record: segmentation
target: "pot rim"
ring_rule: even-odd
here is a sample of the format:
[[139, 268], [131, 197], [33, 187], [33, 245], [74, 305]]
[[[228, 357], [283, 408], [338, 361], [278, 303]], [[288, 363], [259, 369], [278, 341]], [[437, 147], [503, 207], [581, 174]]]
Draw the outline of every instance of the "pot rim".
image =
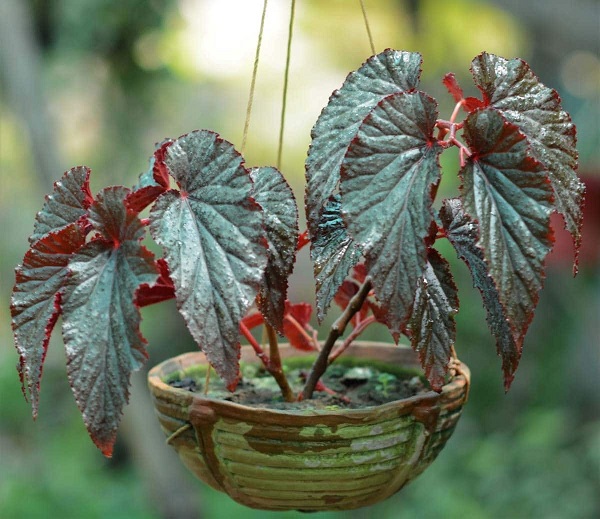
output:
[[[148, 384], [153, 396], [190, 408], [199, 408], [207, 405], [223, 407], [234, 412], [252, 412], [261, 414], [261, 416], [273, 418], [292, 415], [297, 417], [334, 416], [342, 414], [347, 418], [361, 419], [365, 412], [371, 412], [375, 409], [386, 412], [389, 408], [411, 410], [422, 405], [433, 406], [439, 401], [453, 400], [463, 392], [464, 387], [470, 385], [470, 369], [459, 360], [457, 374], [443, 387], [440, 393], [431, 390], [409, 397], [380, 404], [350, 409], [346, 408], [332, 409], [275, 409], [241, 404], [170, 386], [162, 379], [169, 373], [195, 365], [207, 363], [204, 353], [199, 350], [186, 353], [167, 359], [151, 369], [148, 374]], [[420, 368], [417, 355], [409, 346], [373, 341], [355, 341], [345, 354], [345, 357], [357, 357], [352, 352], [362, 351], [361, 358], [378, 360], [376, 350], [396, 350], [400, 348], [406, 357], [401, 364]], [[311, 354], [294, 349], [289, 344], [281, 343], [280, 348], [282, 358], [307, 356]], [[255, 358], [253, 350], [247, 355], [249, 349], [243, 347], [241, 360], [248, 361], [246, 357], [251, 359]], [[365, 355], [373, 350], [374, 356]]]

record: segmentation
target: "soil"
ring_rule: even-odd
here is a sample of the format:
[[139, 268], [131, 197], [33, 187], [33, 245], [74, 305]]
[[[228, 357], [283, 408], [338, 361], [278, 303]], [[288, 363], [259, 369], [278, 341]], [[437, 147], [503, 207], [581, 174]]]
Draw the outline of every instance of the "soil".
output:
[[[283, 401], [280, 391], [271, 375], [260, 366], [249, 364], [241, 366], [242, 378], [235, 392], [229, 392], [212, 370], [207, 394], [205, 392], [206, 366], [198, 366], [177, 375], [171, 380], [167, 381], [171, 386], [202, 394], [207, 397], [220, 399], [254, 407], [265, 407], [282, 410], [301, 409], [333, 409], [340, 408], [349, 409], [380, 405], [385, 403], [410, 397], [430, 390], [420, 370], [385, 366], [365, 365], [363, 360], [359, 362], [351, 358], [346, 358], [329, 367], [322, 380], [324, 387], [315, 392], [312, 400], [290, 403]], [[309, 370], [310, 362], [295, 359], [283, 365], [289, 382], [296, 394], [300, 393]]]

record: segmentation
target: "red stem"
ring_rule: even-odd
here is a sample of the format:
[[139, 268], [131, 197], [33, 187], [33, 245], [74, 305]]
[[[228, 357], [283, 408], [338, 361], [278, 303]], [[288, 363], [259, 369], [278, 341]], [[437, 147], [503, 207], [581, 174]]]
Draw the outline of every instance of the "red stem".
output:
[[271, 371], [271, 363], [269, 358], [260, 345], [253, 336], [250, 331], [248, 327], [242, 322], [240, 324], [240, 330], [241, 332], [253, 348], [257, 356], [262, 362], [264, 366], [267, 371]]

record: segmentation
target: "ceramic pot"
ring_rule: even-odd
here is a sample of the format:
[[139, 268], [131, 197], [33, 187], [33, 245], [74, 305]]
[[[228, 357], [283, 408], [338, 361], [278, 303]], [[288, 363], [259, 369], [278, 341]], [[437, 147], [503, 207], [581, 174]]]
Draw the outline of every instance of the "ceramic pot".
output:
[[[175, 448], [184, 464], [199, 478], [212, 487], [227, 494], [236, 501], [249, 507], [267, 510], [301, 510], [305, 511], [344, 510], [368, 506], [391, 496], [422, 472], [437, 456], [454, 430], [467, 398], [470, 374], [465, 364], [460, 364], [457, 375], [445, 386], [440, 394], [430, 391], [413, 397], [361, 409], [351, 409], [283, 411], [252, 407], [206, 397], [202, 394], [171, 387], [165, 381], [195, 365], [207, 363], [201, 351], [182, 355], [161, 363], [150, 371], [148, 379], [159, 421], [170, 445]], [[347, 350], [343, 356], [364, 359], [366, 365], [373, 361], [412, 368], [419, 366], [416, 354], [409, 348], [379, 343], [359, 343]], [[282, 358], [302, 355], [286, 345], [281, 345]], [[254, 353], [243, 348], [242, 360], [253, 361]]]

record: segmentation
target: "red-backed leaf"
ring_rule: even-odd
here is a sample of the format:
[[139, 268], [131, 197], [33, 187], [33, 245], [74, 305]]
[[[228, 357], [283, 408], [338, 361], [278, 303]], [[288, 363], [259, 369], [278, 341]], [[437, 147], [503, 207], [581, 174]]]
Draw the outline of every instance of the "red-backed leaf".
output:
[[175, 290], [173, 282], [170, 276], [168, 265], [164, 259], [161, 258], [156, 261], [156, 266], [159, 273], [158, 280], [152, 285], [145, 284], [140, 286], [136, 294], [136, 299], [135, 303], [138, 307], [142, 307], [168, 300], [175, 298]]
[[461, 199], [456, 198], [444, 200], [440, 212], [440, 218], [448, 239], [454, 247], [458, 255], [468, 266], [472, 276], [474, 286], [480, 291], [487, 316], [487, 323], [496, 341], [497, 354], [501, 357], [505, 389], [508, 390], [511, 384], [521, 356], [521, 347], [515, 343], [508, 323], [507, 316], [500, 302], [498, 292], [493, 280], [488, 274], [488, 269], [481, 250], [477, 246], [479, 235], [478, 225], [463, 211]]
[[440, 180], [439, 154], [442, 150], [433, 136], [437, 115], [436, 102], [421, 92], [394, 94], [382, 100], [363, 122], [343, 161], [341, 186], [342, 200], [342, 212], [349, 233], [364, 250], [367, 268], [373, 282], [375, 294], [387, 315], [387, 322], [396, 340], [410, 316], [418, 280], [422, 273], [426, 260], [426, 240], [433, 220], [431, 192]]
[[463, 96], [464, 97], [462, 88], [459, 86], [458, 82], [454, 73], [447, 73], [444, 77], [442, 81], [447, 90], [457, 103], [463, 100]]
[[182, 136], [165, 149], [164, 164], [181, 189], [168, 191], [159, 197], [150, 214], [150, 230], [156, 242], [163, 246], [175, 289], [177, 305], [193, 337], [207, 356], [208, 360], [230, 388], [234, 388], [239, 378], [239, 324], [244, 314], [254, 301], [260, 288], [267, 259], [262, 210], [251, 198], [252, 182], [240, 156], [231, 145], [212, 132], [203, 130]]
[[284, 336], [289, 340], [291, 345], [297, 349], [304, 351], [315, 351], [315, 346], [313, 343], [312, 338], [309, 334], [310, 330], [308, 327], [312, 313], [312, 305], [305, 303], [292, 304], [288, 301], [285, 302], [285, 314], [283, 320], [283, 328]]
[[444, 384], [456, 336], [456, 324], [453, 316], [458, 312], [459, 302], [455, 285], [447, 261], [441, 257], [436, 250], [430, 248], [428, 252], [428, 259], [422, 276], [418, 281], [417, 290], [410, 322], [410, 337], [412, 346], [418, 354], [427, 378], [432, 388], [439, 392]]
[[157, 197], [169, 188], [169, 176], [163, 162], [164, 154], [169, 145], [173, 142], [172, 139], [166, 139], [158, 145], [154, 154], [150, 159], [150, 164], [148, 170], [144, 173], [140, 175], [138, 183], [132, 190], [127, 197], [125, 203], [129, 210], [138, 213], [155, 201]]
[[140, 285], [153, 283], [158, 278], [153, 255], [140, 244], [145, 229], [134, 213], [126, 209], [124, 202], [129, 190], [122, 187], [112, 187], [102, 191], [90, 209], [90, 220], [100, 234], [76, 253], [69, 263], [70, 274], [66, 286], [63, 307], [63, 334], [66, 350], [69, 382], [91, 438], [106, 456], [111, 455], [123, 407], [128, 400], [128, 386], [131, 372], [141, 367], [147, 356], [139, 327], [141, 318], [138, 307], [133, 303]]
[[578, 179], [577, 170], [576, 129], [569, 114], [562, 109], [558, 93], [542, 84], [526, 62], [520, 59], [507, 60], [494, 54], [483, 53], [473, 60], [471, 69], [476, 85], [482, 92], [487, 103], [501, 112], [508, 121], [518, 126], [529, 140], [532, 156], [545, 165], [555, 195], [554, 206], [564, 217], [566, 227], [573, 237], [575, 248], [575, 270], [577, 263], [577, 256], [581, 238], [585, 185]]
[[85, 236], [76, 222], [48, 234], [36, 241], [24, 257], [23, 262], [16, 270], [16, 283], [13, 290], [11, 301], [12, 324], [15, 343], [20, 359], [18, 368], [23, 386], [23, 392], [27, 397], [26, 388], [29, 393], [34, 419], [38, 411], [40, 382], [46, 353], [52, 330], [60, 313], [61, 296], [68, 273], [67, 266], [72, 254], [85, 244]]
[[283, 333], [283, 318], [287, 296], [288, 279], [292, 272], [298, 243], [298, 211], [293, 192], [279, 171], [271, 166], [251, 169], [250, 174], [254, 183], [253, 198], [263, 208], [265, 220], [265, 227], [268, 246], [267, 256], [268, 260], [263, 282], [257, 304], [269, 324], [279, 331]]
[[316, 301], [318, 322], [321, 323], [332, 300], [347, 276], [350, 269], [359, 261], [362, 254], [361, 250], [348, 235], [346, 228], [341, 217], [341, 207], [340, 196], [337, 194], [332, 196], [323, 214], [316, 235], [312, 238], [311, 248], [315, 259], [314, 266], [314, 271], [316, 283]]
[[91, 170], [83, 165], [67, 171], [60, 180], [55, 183], [53, 192], [47, 196], [41, 211], [37, 214], [33, 233], [29, 239], [31, 245], [47, 234], [60, 229], [70, 224], [78, 222], [84, 218], [93, 199], [89, 189], [89, 179]]
[[477, 244], [481, 249], [491, 277], [497, 289], [499, 301], [505, 312], [514, 342], [519, 350], [533, 314], [544, 279], [544, 259], [551, 247], [553, 240], [549, 219], [552, 208], [552, 189], [545, 170], [539, 162], [530, 156], [528, 141], [515, 124], [509, 123], [496, 109], [487, 109], [474, 112], [465, 120], [464, 135], [473, 153], [461, 171], [462, 183], [461, 190], [465, 209], [470, 216], [478, 221], [480, 235]]

